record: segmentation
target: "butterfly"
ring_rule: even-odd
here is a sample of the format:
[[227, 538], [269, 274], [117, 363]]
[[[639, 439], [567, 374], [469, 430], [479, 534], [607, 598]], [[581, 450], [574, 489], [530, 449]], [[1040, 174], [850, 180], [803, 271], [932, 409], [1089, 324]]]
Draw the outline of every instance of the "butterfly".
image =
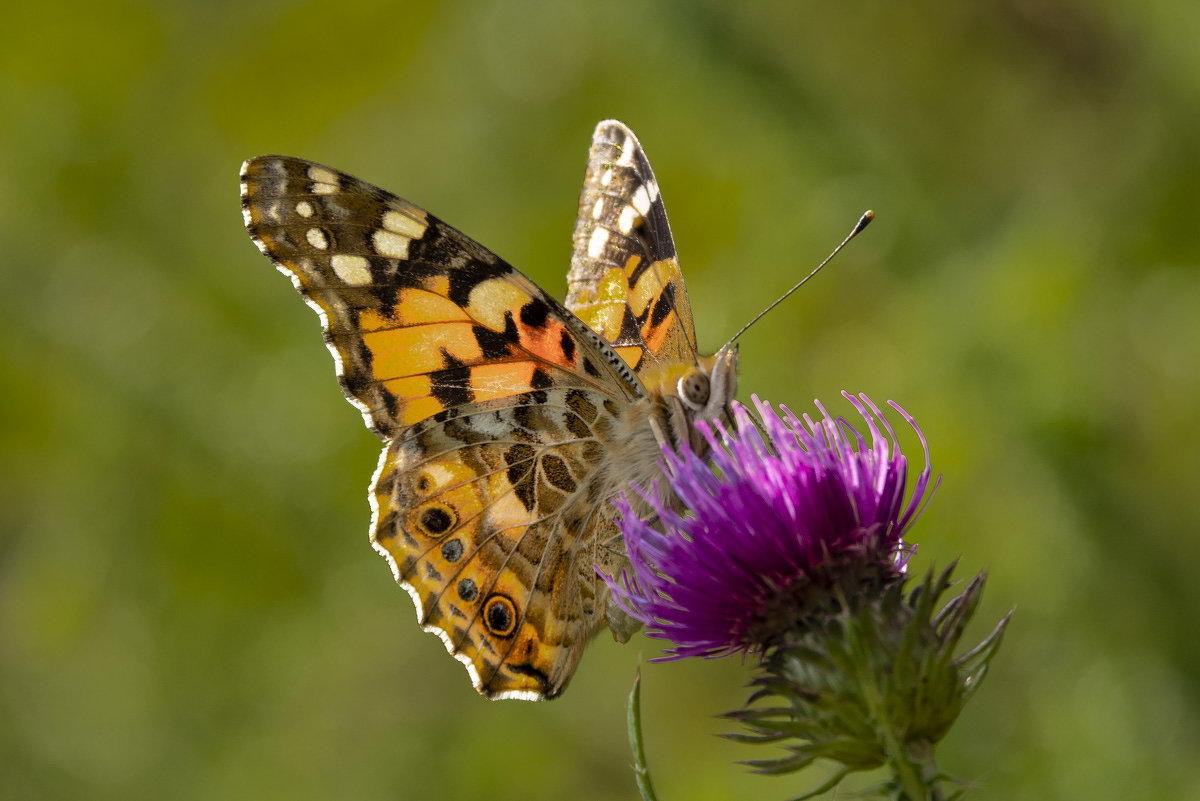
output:
[[612, 499], [630, 486], [661, 481], [660, 447], [704, 446], [693, 426], [694, 421], [723, 419], [736, 390], [736, 347], [706, 357], [698, 355], [692, 313], [657, 182], [641, 145], [627, 126], [609, 119], [595, 128], [579, 204], [565, 305], [480, 244], [408, 201], [339, 171], [303, 159], [272, 155], [249, 159], [240, 170], [244, 223], [252, 239], [319, 315], [341, 387], [368, 427], [386, 443], [371, 485], [371, 541], [413, 600], [420, 626], [440, 637], [450, 654], [465, 665], [476, 691], [489, 698], [550, 699], [565, 690], [589, 638], [606, 626], [625, 642], [640, 625], [613, 602], [597, 570], [616, 576], [628, 562]]

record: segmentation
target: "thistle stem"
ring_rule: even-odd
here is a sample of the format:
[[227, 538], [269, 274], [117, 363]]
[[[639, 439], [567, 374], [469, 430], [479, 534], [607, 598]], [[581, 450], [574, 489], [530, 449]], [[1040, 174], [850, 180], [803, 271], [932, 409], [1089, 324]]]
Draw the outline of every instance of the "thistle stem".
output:
[[[878, 692], [878, 688], [867, 676], [868, 680], [863, 682], [863, 694], [883, 742], [887, 755], [887, 760], [906, 801], [943, 801], [940, 790], [935, 784], [931, 788], [924, 780], [923, 771], [919, 773], [900, 737], [887, 715], [886, 705]], [[933, 753], [932, 748], [928, 748], [928, 762], [932, 765]], [[936, 765], [932, 776], [936, 777]]]
[[939, 774], [934, 758], [933, 745], [923, 740], [905, 741], [888, 715], [888, 707], [881, 688], [876, 682], [869, 668], [865, 669], [860, 665], [858, 680], [862, 689], [862, 694], [887, 753], [887, 761], [903, 795], [899, 797], [907, 801], [945, 801], [938, 779]]
[[931, 801], [944, 801], [945, 797], [940, 781], [940, 772], [936, 763], [933, 744], [921, 740], [910, 744], [909, 751], [915, 763], [920, 765], [921, 771], [921, 780], [923, 787], [927, 788]]
[[908, 743], [906, 749], [896, 741], [893, 733], [887, 740], [891, 767], [908, 801], [946, 801], [939, 779], [939, 773], [934, 756], [933, 746], [924, 740]]
[[888, 756], [888, 762], [898, 786], [902, 791], [904, 801], [946, 801], [939, 779], [940, 773], [936, 763], [933, 745], [925, 740], [916, 740], [904, 744], [887, 719], [880, 717], [880, 730]]

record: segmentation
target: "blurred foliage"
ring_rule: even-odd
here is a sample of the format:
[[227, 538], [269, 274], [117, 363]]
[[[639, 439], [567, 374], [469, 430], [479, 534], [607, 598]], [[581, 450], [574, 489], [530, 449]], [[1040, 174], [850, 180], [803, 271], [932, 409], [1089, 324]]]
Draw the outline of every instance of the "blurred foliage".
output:
[[[640, 656], [657, 654], [654, 642], [596, 639], [567, 695], [551, 704], [490, 703], [474, 695], [462, 668], [413, 623], [412, 605], [366, 542], [366, 487], [379, 447], [339, 395], [314, 317], [241, 230], [236, 169], [246, 156], [284, 152], [330, 163], [411, 198], [479, 239], [560, 296], [590, 130], [605, 116], [632, 124], [651, 156], [667, 202], [705, 346], [718, 344], [824, 255], [869, 206], [879, 218], [825, 273], [743, 337], [742, 390], [803, 409], [846, 388], [900, 401], [922, 424], [945, 482], [918, 529], [918, 573], [962, 554], [962, 571], [991, 570], [976, 638], [1012, 604], [1018, 610], [990, 677], [938, 753], [944, 769], [975, 784], [972, 799], [1200, 798], [1199, 530], [1200, 234], [1192, 216], [1200, 173], [1200, 5], [1182, 0], [1001, 0], [961, 2], [377, 2], [68, 1], [14, 6], [0, 32], [0, 348], [0, 471], [0, 798], [24, 799], [258, 798], [631, 799], [635, 793], [621, 710]], [[759, 755], [712, 735], [745, 694], [746, 669], [729, 661], [647, 665], [642, 696], [649, 758], [663, 798], [782, 799], [818, 784], [822, 775], [762, 779], [732, 763]]]

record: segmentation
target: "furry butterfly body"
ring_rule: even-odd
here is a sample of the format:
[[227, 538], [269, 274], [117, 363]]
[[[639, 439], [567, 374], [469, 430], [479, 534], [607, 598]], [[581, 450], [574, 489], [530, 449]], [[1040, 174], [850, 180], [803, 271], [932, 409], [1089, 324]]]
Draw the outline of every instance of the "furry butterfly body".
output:
[[579, 210], [565, 306], [484, 247], [409, 202], [336, 170], [293, 157], [265, 156], [246, 161], [242, 169], [242, 207], [249, 235], [320, 315], [342, 389], [372, 430], [386, 442], [371, 488], [371, 540], [413, 599], [421, 627], [440, 636], [450, 653], [466, 666], [475, 689], [491, 698], [546, 699], [562, 693], [590, 636], [607, 625], [622, 642], [638, 627], [611, 600], [595, 569], [619, 573], [627, 560], [611, 499], [632, 482], [647, 485], [659, 476], [659, 447], [695, 441], [693, 421], [722, 416], [736, 389], [736, 351], [698, 356], [691, 312], [656, 180], [636, 137], [620, 122], [604, 121], [595, 130]]

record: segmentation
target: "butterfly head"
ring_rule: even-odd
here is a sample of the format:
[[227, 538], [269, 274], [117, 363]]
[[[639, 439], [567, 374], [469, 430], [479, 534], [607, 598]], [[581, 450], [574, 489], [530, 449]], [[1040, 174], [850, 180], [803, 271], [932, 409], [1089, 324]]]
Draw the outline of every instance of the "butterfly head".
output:
[[703, 420], [714, 420], [721, 416], [725, 408], [735, 395], [737, 387], [737, 363], [738, 349], [735, 345], [710, 357], [702, 357], [692, 369], [677, 379], [675, 391], [683, 407], [687, 410], [692, 421]]
[[697, 421], [712, 421], [729, 418], [728, 406], [735, 396], [737, 387], [737, 347], [724, 348], [713, 356], [699, 358], [690, 364], [677, 364], [647, 371], [641, 376], [650, 398], [660, 412], [649, 421], [659, 445], [677, 447], [682, 443], [688, 443], [694, 451], [706, 452], [706, 442], [694, 425]]

